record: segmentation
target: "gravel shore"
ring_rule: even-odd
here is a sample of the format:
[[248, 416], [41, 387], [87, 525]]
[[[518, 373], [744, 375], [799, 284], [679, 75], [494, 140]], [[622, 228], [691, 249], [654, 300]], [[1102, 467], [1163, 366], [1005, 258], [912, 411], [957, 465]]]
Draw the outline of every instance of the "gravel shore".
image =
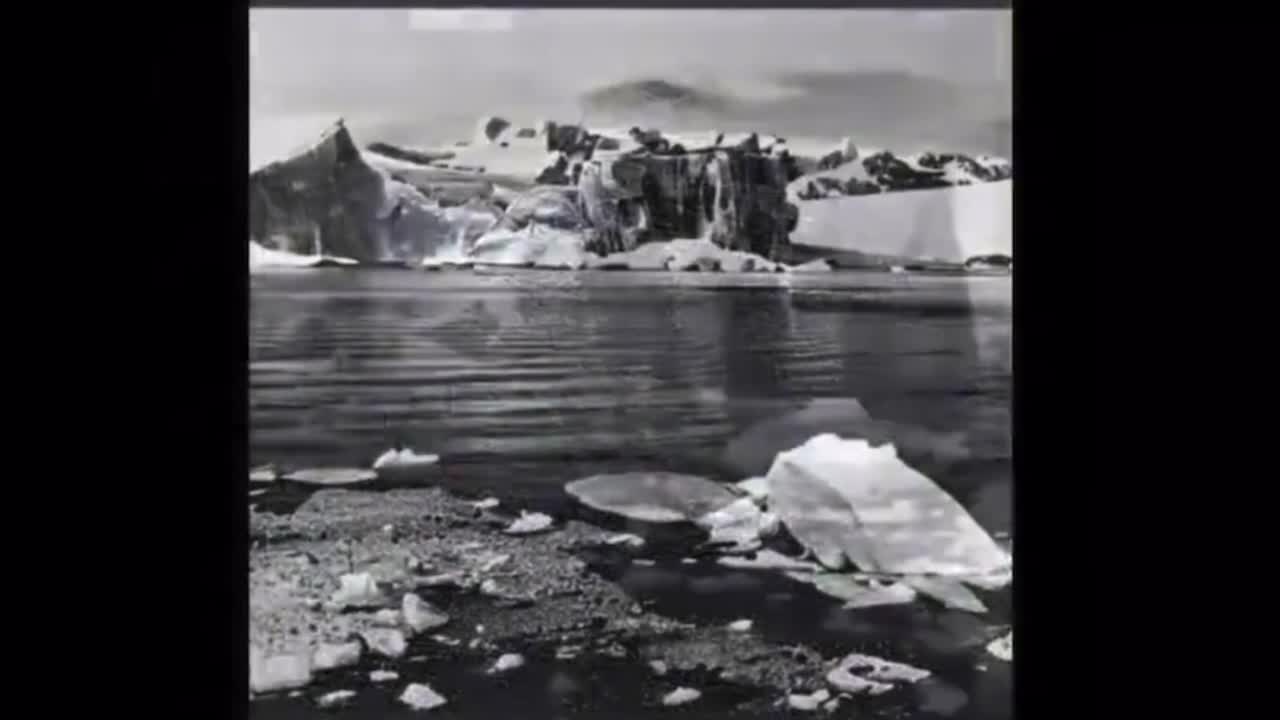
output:
[[[921, 702], [917, 695], [852, 696], [832, 686], [827, 678], [842, 655], [760, 632], [741, 622], [693, 622], [660, 614], [653, 605], [629, 595], [618, 578], [619, 562], [640, 571], [654, 571], [653, 546], [618, 542], [615, 532], [574, 519], [559, 520], [544, 532], [513, 536], [504, 531], [519, 514], [518, 509], [483, 507], [437, 488], [386, 491], [324, 490], [310, 496], [288, 515], [251, 511], [250, 594], [251, 708], [256, 717], [296, 716], [299, 702], [329, 713], [384, 717], [412, 711], [402, 695], [419, 682], [446, 700], [431, 714], [472, 718], [522, 707], [529, 717], [713, 714], [752, 718], [802, 712], [840, 717], [908, 717]], [[697, 689], [700, 698], [671, 706], [662, 700], [681, 687]], [[659, 561], [686, 568], [695, 561], [677, 557]], [[436, 697], [417, 688], [409, 698]], [[601, 567], [600, 557], [612, 557], [613, 568]]]

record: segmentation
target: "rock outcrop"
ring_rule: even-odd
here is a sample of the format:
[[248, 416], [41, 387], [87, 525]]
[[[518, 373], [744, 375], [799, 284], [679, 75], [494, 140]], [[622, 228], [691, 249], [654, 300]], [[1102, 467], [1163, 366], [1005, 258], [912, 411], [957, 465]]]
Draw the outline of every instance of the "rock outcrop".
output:
[[984, 156], [976, 158], [956, 153], [938, 154], [927, 152], [911, 156], [899, 157], [888, 151], [880, 151], [859, 159], [856, 149], [850, 142], [844, 150], [838, 150], [819, 159], [815, 168], [799, 177], [790, 177], [790, 190], [795, 198], [802, 201], [902, 191], [934, 189], [996, 182], [1012, 178], [1012, 170], [1008, 160]]
[[593, 161], [584, 168], [579, 186], [588, 219], [598, 234], [595, 251], [602, 254], [630, 250], [644, 242], [705, 237], [725, 249], [749, 252], [767, 258], [776, 258], [787, 243], [788, 234], [795, 226], [797, 211], [786, 199], [786, 168], [780, 158], [734, 148], [716, 148], [681, 152], [640, 151], [611, 159]]

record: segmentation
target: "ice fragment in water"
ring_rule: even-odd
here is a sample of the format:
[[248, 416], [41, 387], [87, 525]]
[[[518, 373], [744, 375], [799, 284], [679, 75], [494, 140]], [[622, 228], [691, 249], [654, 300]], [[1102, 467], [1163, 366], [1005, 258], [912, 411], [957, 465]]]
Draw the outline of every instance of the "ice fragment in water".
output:
[[874, 447], [864, 440], [848, 440], [825, 433], [792, 450], [779, 454], [769, 472], [770, 506], [790, 532], [822, 562], [840, 552], [862, 570], [905, 575], [936, 575], [959, 576], [987, 575], [1009, 568], [1010, 558], [966, 510], [932, 481], [900, 460], [893, 445]]
[[321, 696], [317, 700], [317, 706], [324, 708], [333, 707], [344, 704], [355, 698], [357, 692], [350, 690], [336, 690]]
[[522, 655], [513, 653], [509, 653], [500, 656], [490, 670], [491, 674], [504, 672], [521, 667], [526, 663]]
[[532, 534], [542, 532], [551, 528], [553, 521], [551, 517], [542, 513], [529, 513], [522, 510], [521, 517], [512, 522], [505, 530], [506, 534], [517, 535]]
[[298, 484], [318, 486], [332, 486], [336, 487], [354, 485], [369, 482], [377, 478], [377, 474], [371, 470], [356, 468], [318, 468], [299, 470], [284, 476], [284, 480]]
[[446, 699], [437, 693], [429, 685], [418, 683], [413, 683], [408, 686], [399, 698], [401, 702], [417, 710], [430, 710], [446, 704]]
[[377, 458], [373, 464], [373, 469], [379, 470], [402, 469], [425, 466], [436, 464], [439, 460], [439, 456], [434, 454], [417, 454], [407, 449], [390, 449]]
[[676, 706], [695, 701], [701, 697], [700, 691], [691, 688], [681, 687], [676, 689], [664, 696], [662, 701], [665, 706]]
[[1013, 634], [1011, 630], [1006, 636], [1000, 637], [988, 644], [986, 648], [989, 653], [998, 658], [1007, 662], [1012, 662], [1013, 658], [1013, 642], [1012, 640]]
[[739, 499], [738, 495], [719, 484], [701, 477], [665, 472], [635, 472], [593, 476], [568, 483], [565, 491], [583, 504], [598, 511], [624, 516], [630, 519], [653, 523], [691, 522], [712, 512], [724, 508]]

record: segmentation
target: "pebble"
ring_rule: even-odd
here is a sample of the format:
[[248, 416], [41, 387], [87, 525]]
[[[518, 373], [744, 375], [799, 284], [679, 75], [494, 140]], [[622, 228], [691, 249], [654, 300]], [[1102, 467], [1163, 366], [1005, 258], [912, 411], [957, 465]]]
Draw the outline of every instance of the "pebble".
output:
[[393, 609], [383, 609], [374, 614], [373, 623], [378, 626], [395, 628], [399, 626], [401, 621], [401, 612]]
[[830, 693], [826, 688], [810, 694], [793, 694], [788, 696], [788, 705], [793, 709], [808, 712], [816, 711], [822, 704], [830, 699]]
[[402, 632], [398, 630], [377, 628], [364, 631], [362, 636], [371, 651], [389, 658], [394, 659], [402, 657], [407, 652], [407, 642]]
[[401, 702], [417, 710], [430, 710], [446, 704], [447, 700], [436, 692], [428, 685], [419, 683], [409, 684], [399, 698]]
[[893, 689], [892, 685], [862, 678], [842, 667], [838, 667], [831, 670], [826, 677], [827, 682], [840, 691], [855, 695], [859, 694], [880, 695]]
[[839, 708], [840, 702], [840, 698], [833, 698], [827, 702], [823, 705], [823, 709], [827, 712], [833, 712]]
[[666, 675], [669, 669], [666, 663], [660, 660], [654, 660], [649, 663], [649, 666], [657, 676], [661, 677]]
[[521, 667], [525, 664], [525, 660], [522, 655], [514, 653], [509, 653], [500, 656], [490, 670], [490, 673], [501, 673]]
[[250, 651], [250, 689], [256, 693], [262, 693], [300, 688], [310, 683], [312, 678], [312, 665], [310, 655], [285, 655], [266, 657], [260, 652]]
[[636, 616], [642, 615], [644, 611], [643, 607], [638, 603], [633, 603], [628, 609], [629, 614]]
[[552, 527], [553, 519], [548, 515], [541, 513], [530, 513], [522, 511], [521, 516], [509, 525], [504, 532], [511, 535], [527, 535], [546, 531]]
[[695, 701], [701, 697], [700, 691], [682, 686], [663, 696], [662, 703], [666, 706], [678, 706]]
[[370, 681], [376, 683], [395, 681], [399, 678], [399, 674], [393, 671], [381, 670], [375, 670], [370, 672], [369, 677]]
[[457, 587], [463, 585], [465, 578], [464, 573], [457, 571], [432, 575], [421, 579], [418, 584], [425, 587], [437, 588], [440, 587]]
[[445, 625], [449, 622], [449, 616], [414, 593], [406, 593], [403, 598], [401, 611], [405, 624], [416, 633], [421, 633], [436, 629]]
[[334, 707], [345, 703], [356, 697], [356, 692], [351, 690], [337, 690], [321, 696], [316, 701], [318, 706], [324, 708]]
[[753, 623], [751, 619], [742, 619], [729, 623], [728, 629], [735, 632], [746, 632], [751, 630]]
[[604, 543], [608, 545], [621, 545], [636, 548], [645, 546], [645, 540], [641, 537], [637, 535], [628, 533], [613, 534], [605, 538]]
[[362, 653], [362, 646], [358, 641], [340, 644], [322, 644], [315, 649], [312, 660], [314, 669], [319, 670], [328, 670], [352, 666], [358, 664]]
[[931, 675], [930, 671], [868, 655], [857, 653], [853, 653], [841, 660], [838, 667], [860, 675], [875, 681], [879, 681], [891, 683], [897, 682], [914, 683], [924, 679]]
[[339, 578], [341, 585], [340, 589], [331, 595], [331, 602], [342, 608], [383, 606], [387, 604], [387, 598], [379, 589], [375, 580], [369, 573], [349, 573], [343, 575]]
[[489, 510], [498, 507], [500, 503], [499, 499], [492, 497], [488, 497], [472, 504], [474, 508], [481, 510]]
[[506, 554], [501, 554], [490, 558], [480, 565], [480, 571], [483, 573], [490, 573], [510, 561], [512, 555]]

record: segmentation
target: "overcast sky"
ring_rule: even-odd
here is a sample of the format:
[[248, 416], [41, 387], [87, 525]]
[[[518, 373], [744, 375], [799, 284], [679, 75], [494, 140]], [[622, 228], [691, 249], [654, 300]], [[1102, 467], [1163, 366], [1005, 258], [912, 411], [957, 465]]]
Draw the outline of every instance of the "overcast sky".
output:
[[[1006, 119], [1011, 109], [1010, 11], [712, 10], [512, 10], [459, 19], [456, 11], [285, 9], [251, 9], [251, 135], [256, 146], [278, 143], [308, 124], [341, 114], [354, 126], [394, 141], [441, 140], [468, 133], [478, 114], [546, 116], [569, 112], [584, 91], [606, 84], [635, 79], [661, 78], [746, 97], [777, 93], [770, 79], [789, 72], [818, 70], [851, 73], [894, 71], [945, 83], [977, 101], [956, 110], [955, 125], [974, 125]], [[888, 133], [908, 120], [886, 112], [866, 133]], [[940, 106], [927, 113], [946, 116], [952, 109]], [[947, 117], [931, 119], [941, 129]], [[876, 101], [891, 108], [893, 97]]]

